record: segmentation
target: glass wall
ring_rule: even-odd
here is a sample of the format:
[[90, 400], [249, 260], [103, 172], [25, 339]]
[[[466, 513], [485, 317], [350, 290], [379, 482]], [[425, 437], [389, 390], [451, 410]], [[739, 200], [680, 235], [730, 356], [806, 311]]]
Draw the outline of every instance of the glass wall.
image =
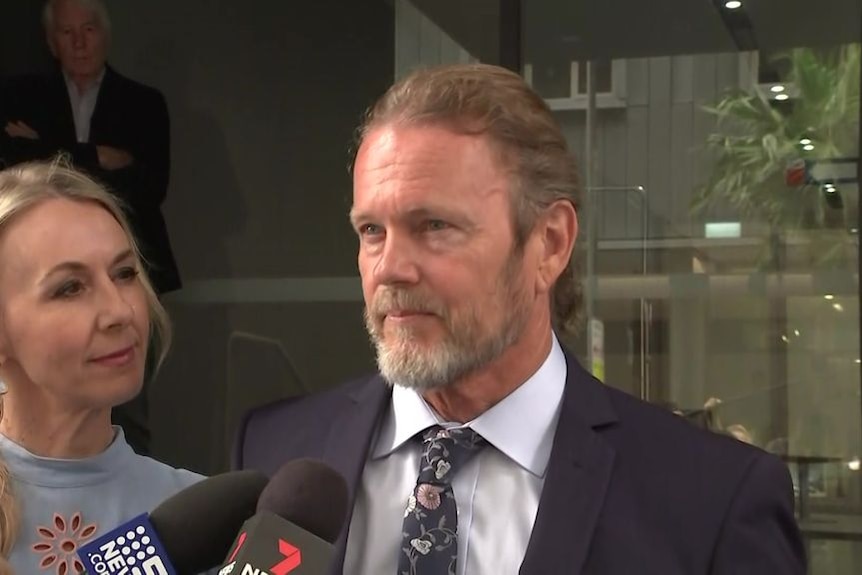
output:
[[[781, 457], [790, 468], [797, 497], [797, 510], [811, 558], [811, 574], [862, 573], [862, 398], [860, 393], [859, 220], [860, 31], [862, 6], [855, 0], [746, 0], [736, 1], [529, 0], [519, 3], [521, 72], [554, 110], [580, 163], [585, 190], [579, 245], [589, 297], [589, 322], [582, 338], [568, 342], [606, 383], [672, 409], [698, 424], [754, 444]], [[417, 65], [480, 59], [469, 51], [475, 40], [457, 34], [446, 18], [403, 0], [396, 2], [396, 76]], [[505, 42], [505, 29], [495, 30]]]
[[592, 304], [584, 358], [611, 384], [681, 412], [695, 422], [778, 454], [788, 463], [794, 480], [800, 524], [808, 540], [812, 573], [859, 573], [862, 567], [862, 497], [860, 493], [860, 373], [858, 269], [859, 4], [835, 1], [816, 6], [799, 2], [618, 2], [524, 2], [524, 75], [551, 104], [580, 159], [587, 192], [586, 232], [580, 240], [589, 273], [586, 279]]

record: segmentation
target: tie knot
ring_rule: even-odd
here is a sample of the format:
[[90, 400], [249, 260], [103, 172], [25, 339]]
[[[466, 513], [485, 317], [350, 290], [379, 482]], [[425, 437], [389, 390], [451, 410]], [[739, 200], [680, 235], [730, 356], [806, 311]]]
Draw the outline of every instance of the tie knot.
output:
[[419, 483], [442, 484], [449, 483], [453, 475], [467, 460], [487, 443], [479, 434], [468, 428], [446, 429], [436, 426], [426, 430], [423, 434], [423, 448], [419, 479]]

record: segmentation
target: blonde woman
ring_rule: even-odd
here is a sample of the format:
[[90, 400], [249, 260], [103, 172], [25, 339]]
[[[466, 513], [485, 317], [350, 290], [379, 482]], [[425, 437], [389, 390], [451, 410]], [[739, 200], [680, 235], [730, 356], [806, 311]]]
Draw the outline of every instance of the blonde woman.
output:
[[167, 317], [142, 269], [140, 257], [124, 216], [111, 196], [93, 180], [59, 162], [26, 164], [0, 172], [0, 376], [4, 389], [0, 412], [0, 571], [65, 575], [82, 571], [75, 552], [80, 545], [136, 515], [150, 510], [168, 496], [201, 479], [201, 475], [175, 469], [132, 452], [120, 428], [111, 426], [110, 410], [140, 393], [147, 352], [161, 361], [171, 339]]

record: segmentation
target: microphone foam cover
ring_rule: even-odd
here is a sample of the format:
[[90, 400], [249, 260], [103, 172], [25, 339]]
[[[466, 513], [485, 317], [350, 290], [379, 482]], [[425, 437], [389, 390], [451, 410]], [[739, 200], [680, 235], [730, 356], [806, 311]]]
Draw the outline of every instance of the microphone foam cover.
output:
[[199, 573], [221, 565], [243, 523], [254, 515], [258, 499], [268, 482], [266, 475], [258, 471], [244, 470], [215, 475], [190, 486], [167, 499], [150, 513], [150, 519], [171, 561], [179, 574]]
[[304, 458], [290, 461], [282, 466], [273, 476], [261, 494], [257, 506], [258, 511], [270, 511], [293, 523], [303, 529], [330, 543], [334, 543], [340, 534], [347, 511], [348, 489], [345, 479], [336, 471], [318, 460]]

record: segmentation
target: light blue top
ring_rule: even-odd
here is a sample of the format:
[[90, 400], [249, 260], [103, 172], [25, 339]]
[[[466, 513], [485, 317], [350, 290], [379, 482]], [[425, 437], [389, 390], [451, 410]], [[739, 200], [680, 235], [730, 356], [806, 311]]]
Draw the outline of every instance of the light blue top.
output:
[[201, 475], [182, 469], [176, 469], [148, 457], [137, 455], [126, 442], [122, 429], [115, 426], [115, 439], [103, 453], [86, 459], [57, 459], [36, 456], [0, 433], [0, 454], [13, 476], [13, 488], [21, 513], [17, 539], [9, 559], [16, 575], [78, 573], [80, 565], [76, 553], [78, 546], [140, 514], [151, 511], [169, 496], [202, 479]]

